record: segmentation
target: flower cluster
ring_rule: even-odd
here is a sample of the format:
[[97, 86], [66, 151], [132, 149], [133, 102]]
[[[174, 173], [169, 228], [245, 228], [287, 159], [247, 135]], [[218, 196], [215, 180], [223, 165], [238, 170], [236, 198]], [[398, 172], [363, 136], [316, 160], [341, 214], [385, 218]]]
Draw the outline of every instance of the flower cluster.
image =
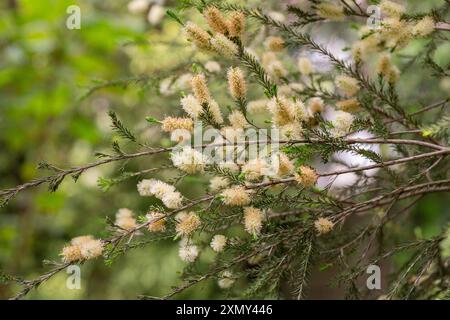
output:
[[137, 224], [132, 211], [126, 208], [120, 208], [116, 214], [116, 219], [115, 224], [123, 231], [129, 231], [135, 228], [136, 228]]
[[138, 191], [141, 196], [154, 196], [161, 200], [167, 208], [174, 209], [180, 208], [182, 204], [183, 200], [182, 194], [176, 191], [175, 187], [164, 182], [159, 180], [153, 179], [144, 179], [139, 182], [137, 186]]
[[62, 251], [60, 255], [61, 255], [64, 263], [68, 263], [80, 261], [93, 259], [99, 256], [101, 256], [104, 248], [103, 241], [94, 239], [92, 236], [88, 235], [89, 236], [80, 236], [72, 239], [70, 245], [65, 246]]

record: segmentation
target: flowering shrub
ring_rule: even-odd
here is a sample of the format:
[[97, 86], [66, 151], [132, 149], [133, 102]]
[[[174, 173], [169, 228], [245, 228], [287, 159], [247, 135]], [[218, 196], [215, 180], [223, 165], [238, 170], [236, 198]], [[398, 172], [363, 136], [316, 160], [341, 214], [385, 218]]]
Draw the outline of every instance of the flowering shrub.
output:
[[[129, 208], [118, 208], [115, 220], [110, 222], [111, 236], [96, 240], [91, 236], [77, 237], [61, 250], [62, 263], [45, 275], [33, 281], [19, 281], [23, 287], [16, 297], [21, 297], [50, 277], [74, 263], [83, 263], [100, 256], [110, 260], [138, 245], [142, 236], [154, 240], [172, 238], [179, 243], [179, 258], [187, 264], [183, 284], [167, 294], [168, 298], [206, 279], [216, 278], [220, 289], [230, 289], [239, 284], [240, 297], [273, 297], [304, 298], [312, 270], [333, 267], [337, 272], [335, 284], [348, 289], [348, 297], [363, 298], [370, 294], [365, 286], [358, 286], [357, 279], [364, 277], [368, 265], [378, 264], [399, 252], [408, 251], [410, 258], [395, 270], [383, 293], [383, 298], [441, 298], [449, 296], [449, 231], [444, 229], [441, 234], [429, 239], [414, 239], [406, 243], [397, 244], [402, 225], [395, 226], [419, 200], [430, 193], [446, 193], [450, 191], [448, 168], [450, 117], [439, 113], [431, 126], [424, 123], [425, 115], [437, 109], [444, 110], [448, 103], [448, 96], [424, 104], [400, 96], [397, 89], [402, 83], [402, 72], [418, 55], [403, 61], [399, 52], [415, 41], [426, 39], [429, 43], [425, 53], [424, 66], [435, 78], [448, 82], [449, 73], [430, 59], [433, 48], [443, 41], [450, 26], [443, 21], [448, 7], [417, 15], [410, 15], [404, 5], [384, 0], [379, 5], [382, 17], [378, 26], [365, 25], [369, 16], [362, 1], [302, 1], [296, 6], [288, 6], [286, 15], [217, 1], [184, 0], [179, 12], [169, 11], [168, 15], [179, 23], [184, 35], [199, 54], [215, 58], [194, 66], [193, 71], [168, 84], [161, 83], [161, 90], [175, 89], [182, 83], [189, 82], [189, 93], [181, 91], [180, 106], [164, 119], [147, 118], [149, 125], [156, 126], [174, 142], [174, 147], [148, 147], [111, 112], [113, 128], [138, 149], [133, 153], [125, 152], [118, 142], [113, 143], [113, 154], [101, 154], [98, 162], [65, 170], [49, 164], [41, 164], [53, 174], [1, 192], [4, 204], [25, 189], [47, 183], [53, 192], [68, 175], [76, 179], [88, 169], [110, 163], [166, 154], [170, 170], [180, 173], [177, 178], [166, 182], [156, 178], [151, 168], [117, 179], [102, 179], [103, 184], [111, 185], [132, 177], [148, 175], [137, 182], [139, 196], [158, 199], [159, 205], [150, 206], [147, 212], [137, 215]], [[351, 23], [357, 29], [358, 39], [349, 42], [346, 56], [333, 52], [307, 32], [308, 27], [318, 23]], [[176, 186], [191, 175], [208, 180], [209, 185], [198, 199], [187, 199]], [[208, 271], [195, 270], [196, 263], [205, 250], [213, 250], [215, 258]], [[212, 84], [228, 86], [228, 109], [215, 99]], [[182, 14], [187, 9], [197, 10], [204, 18], [202, 23], [183, 21]], [[247, 31], [262, 26], [261, 37], [255, 37]], [[311, 53], [327, 58], [319, 63], [312, 61]], [[417, 107], [412, 113], [407, 106], [413, 103]], [[430, 98], [424, 92], [422, 101]], [[302, 50], [300, 57], [293, 53]]]

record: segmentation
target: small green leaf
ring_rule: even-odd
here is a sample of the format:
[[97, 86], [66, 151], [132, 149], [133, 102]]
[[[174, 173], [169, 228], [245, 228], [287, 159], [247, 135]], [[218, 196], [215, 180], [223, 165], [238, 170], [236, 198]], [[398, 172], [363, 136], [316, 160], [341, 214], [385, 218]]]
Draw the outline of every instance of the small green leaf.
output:
[[155, 118], [153, 117], [148, 116], [148, 117], [145, 118], [147, 122], [148, 122], [152, 124], [160, 124], [161, 122]]
[[184, 26], [184, 24], [175, 12], [169, 9], [169, 10], [166, 11], [166, 14], [177, 22], [182, 26]]

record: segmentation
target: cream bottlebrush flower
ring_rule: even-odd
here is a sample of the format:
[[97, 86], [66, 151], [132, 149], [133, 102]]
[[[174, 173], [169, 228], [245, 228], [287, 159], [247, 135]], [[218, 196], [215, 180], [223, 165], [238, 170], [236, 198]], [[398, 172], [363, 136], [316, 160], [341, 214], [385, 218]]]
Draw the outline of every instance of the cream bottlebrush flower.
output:
[[268, 168], [268, 164], [264, 159], [260, 158], [256, 158], [248, 161], [242, 168], [242, 173], [244, 174], [247, 181], [254, 181], [258, 180], [262, 177], [263, 177], [265, 172], [267, 172]]
[[224, 122], [222, 114], [220, 108], [218, 104], [215, 100], [211, 100], [208, 105], [207, 107], [210, 115], [211, 115], [213, 121], [217, 124], [221, 124]]
[[192, 73], [185, 73], [181, 75], [174, 81], [174, 85], [175, 89], [180, 90], [185, 90], [189, 88], [193, 76]]
[[64, 262], [71, 262], [81, 260], [86, 260], [95, 258], [101, 255], [103, 251], [103, 241], [94, 239], [92, 236], [81, 236], [75, 238], [71, 240], [71, 245], [64, 247], [61, 254]]
[[244, 222], [245, 230], [249, 233], [253, 235], [259, 235], [261, 231], [262, 227], [263, 216], [262, 211], [258, 209], [253, 207], [247, 207], [245, 208], [244, 209]]
[[220, 235], [219, 233], [219, 235], [215, 235], [212, 239], [210, 245], [213, 250], [218, 253], [223, 251], [227, 243], [227, 239], [224, 235]]
[[209, 187], [212, 192], [216, 192], [223, 189], [228, 187], [230, 183], [230, 182], [227, 178], [218, 176], [214, 177], [210, 180], [210, 182]]
[[73, 238], [71, 241], [71, 245], [79, 246], [90, 241], [95, 240], [92, 235], [84, 235], [86, 236], [81, 236]]
[[267, 15], [272, 19], [278, 22], [282, 23], [286, 21], [286, 16], [282, 13], [278, 11], [269, 11]]
[[197, 25], [195, 23], [188, 21], [185, 26], [184, 30], [189, 40], [191, 40], [198, 48], [207, 50], [211, 48], [210, 41], [211, 37], [207, 32]]
[[400, 70], [394, 65], [393, 65], [387, 78], [389, 83], [392, 85], [393, 84], [397, 83], [400, 77]]
[[435, 25], [433, 18], [429, 16], [426, 16], [420, 20], [417, 24], [413, 26], [412, 30], [412, 34], [417, 37], [424, 37], [430, 34], [434, 31]]
[[285, 77], [288, 73], [288, 72], [283, 65], [281, 61], [277, 60], [275, 60], [267, 64], [266, 68], [269, 75], [277, 79]]
[[281, 37], [277, 37], [271, 36], [267, 38], [264, 44], [266, 47], [268, 49], [274, 52], [278, 52], [283, 50], [285, 47], [285, 42]]
[[241, 186], [234, 186], [232, 187], [224, 190], [221, 194], [223, 201], [224, 204], [230, 206], [244, 206], [250, 204], [251, 200], [249, 192], [243, 187]]
[[354, 60], [356, 63], [360, 63], [366, 60], [368, 51], [364, 41], [356, 41], [352, 46], [352, 51], [351, 49], [352, 56]]
[[378, 35], [381, 42], [384, 42], [386, 47], [391, 48], [399, 49], [405, 47], [410, 41], [412, 37], [412, 27], [407, 21], [401, 20], [397, 17], [398, 18], [389, 18], [383, 20], [382, 27], [379, 31]]
[[313, 67], [311, 62], [308, 58], [304, 57], [300, 57], [297, 63], [298, 69], [302, 75], [309, 76], [312, 72], [313, 74]]
[[314, 225], [319, 235], [325, 234], [329, 232], [333, 229], [334, 225], [329, 219], [325, 218], [318, 218], [314, 223]]
[[176, 209], [180, 207], [182, 203], [183, 199], [180, 193], [176, 191], [174, 186], [170, 185], [159, 180], [153, 179], [148, 180], [144, 179], [138, 183], [138, 190], [141, 196], [149, 196], [154, 195], [163, 202], [166, 207], [172, 209]]
[[274, 168], [277, 176], [281, 178], [281, 177], [289, 175], [293, 173], [295, 167], [293, 163], [286, 154], [280, 152], [277, 156], [277, 161], [273, 164], [277, 167]]
[[278, 60], [275, 53], [270, 51], [269, 51], [262, 53], [262, 59], [261, 64], [262, 62], [263, 66], [267, 68], [268, 65], [273, 62]]
[[247, 107], [247, 112], [253, 114], [263, 113], [263, 112], [267, 111], [267, 104], [269, 100], [265, 99], [258, 99], [260, 100], [255, 100], [248, 102]]
[[377, 73], [382, 76], [386, 78], [390, 84], [393, 84], [397, 82], [399, 78], [400, 74], [399, 70], [396, 66], [392, 64], [390, 55], [386, 54], [385, 54], [383, 55], [382, 55], [378, 62], [377, 67]]
[[174, 165], [181, 170], [191, 174], [198, 172], [203, 172], [206, 165], [206, 157], [200, 152], [190, 147], [186, 146], [180, 151], [176, 151], [171, 154], [171, 159]]
[[151, 192], [151, 188], [154, 181], [153, 179], [143, 179], [145, 180], [141, 180], [137, 185], [137, 189], [141, 197], [142, 196], [151, 196], [154, 194]]
[[341, 90], [343, 94], [344, 94], [349, 97], [352, 97], [356, 95], [360, 89], [359, 81], [356, 79], [345, 75], [341, 75], [337, 77], [336, 78], [336, 84], [337, 88]]
[[233, 274], [229, 271], [227, 270], [223, 272], [222, 273], [219, 280], [218, 281], [218, 286], [222, 289], [229, 289], [235, 282], [235, 280]]
[[122, 229], [128, 231], [133, 229], [137, 226], [136, 219], [135, 219], [132, 211], [126, 208], [120, 208], [116, 214], [116, 217], [115, 224]]
[[190, 212], [188, 213], [177, 217], [176, 231], [178, 236], [188, 236], [190, 235], [200, 227], [201, 223], [201, 221], [198, 215], [194, 212]]
[[238, 38], [242, 36], [245, 30], [245, 17], [243, 13], [236, 11], [230, 15], [228, 27], [229, 31], [229, 35], [232, 37], [236, 37]]
[[300, 83], [296, 82], [293, 82], [289, 84], [289, 85], [293, 91], [298, 92], [296, 93], [301, 93], [304, 89], [304, 85]]
[[286, 98], [282, 96], [278, 97], [272, 98], [267, 105], [268, 109], [271, 113], [273, 117], [273, 121], [275, 125], [280, 126], [287, 124], [296, 120], [297, 112], [295, 105], [290, 101]]
[[318, 177], [318, 176], [314, 169], [311, 168], [307, 166], [300, 166], [294, 176], [296, 181], [300, 184], [307, 188], [315, 185], [317, 181]]
[[237, 100], [241, 99], [241, 100], [245, 99], [247, 88], [246, 82], [245, 80], [243, 71], [238, 67], [232, 68], [234, 67], [230, 67], [228, 70], [227, 74], [228, 84], [229, 90], [232, 97]]
[[60, 254], [64, 263], [69, 263], [77, 261], [82, 260], [80, 246], [76, 245], [68, 245], [70, 246], [65, 246]]
[[173, 131], [178, 129], [182, 129], [186, 130], [190, 132], [193, 130], [193, 123], [192, 119], [188, 118], [172, 117], [167, 117], [161, 121], [161, 130], [164, 132], [173, 132]]
[[378, 61], [377, 66], [377, 74], [379, 75], [388, 76], [389, 73], [392, 67], [392, 64], [390, 55], [386, 54], [383, 54]]
[[150, 179], [150, 193], [160, 199], [165, 195], [171, 193], [175, 192], [175, 187], [162, 181], [154, 179]]
[[347, 112], [341, 111], [336, 111], [335, 119], [332, 122], [332, 123], [334, 127], [332, 131], [335, 136], [342, 136], [348, 134], [352, 125], [354, 120], [354, 116], [351, 114]]
[[355, 113], [360, 111], [361, 110], [361, 106], [358, 100], [354, 98], [350, 99], [349, 99], [337, 102], [336, 104], [337, 108], [343, 111], [351, 113]]
[[394, 2], [386, 0], [383, 0], [380, 4], [380, 8], [382, 13], [387, 16], [390, 17], [399, 17], [403, 14], [404, 14], [406, 10], [404, 6]]
[[288, 85], [282, 85], [278, 87], [277, 91], [278, 95], [287, 96], [292, 96], [293, 92], [292, 93], [292, 88]]
[[228, 23], [226, 19], [222, 14], [216, 7], [211, 6], [206, 8], [203, 12], [203, 14], [210, 28], [215, 32], [217, 32], [223, 34], [227, 34], [228, 32]]
[[237, 173], [240, 171], [240, 167], [235, 162], [231, 161], [225, 161], [220, 163], [219, 164], [219, 168], [223, 170], [226, 170], [232, 173]]
[[181, 99], [180, 102], [183, 109], [191, 118], [196, 119], [201, 115], [203, 111], [203, 107], [200, 103], [193, 95], [189, 94]]
[[221, 71], [221, 67], [219, 63], [215, 61], [209, 60], [211, 61], [207, 61], [204, 65], [204, 67], [208, 72], [213, 73], [217, 73]]
[[81, 245], [80, 246], [81, 255], [84, 259], [88, 260], [93, 259], [99, 256], [101, 256], [104, 248], [103, 242], [100, 240], [92, 240], [87, 242], [86, 242]]
[[166, 227], [166, 221], [165, 214], [160, 212], [150, 212], [150, 213], [146, 215], [147, 220], [150, 221], [156, 220], [148, 225], [147, 228], [150, 232], [161, 232], [165, 231]]
[[228, 117], [230, 125], [234, 128], [239, 129], [241, 129], [249, 127], [250, 125], [247, 121], [244, 115], [241, 111], [235, 110], [228, 116]]
[[306, 122], [310, 119], [310, 115], [306, 107], [302, 101], [298, 99], [294, 102], [294, 107], [296, 111], [296, 120], [298, 120]]
[[194, 262], [197, 258], [199, 253], [198, 251], [198, 247], [196, 245], [184, 244], [186, 245], [181, 245], [179, 248], [179, 257], [180, 257], [182, 261], [190, 263]]
[[341, 20], [345, 17], [343, 8], [342, 6], [327, 2], [323, 2], [316, 6], [316, 13], [319, 17], [330, 20]]
[[183, 199], [182, 195], [178, 192], [174, 192], [166, 194], [165, 194], [161, 199], [163, 203], [167, 208], [172, 209], [178, 209], [181, 207], [183, 200]]
[[204, 74], [201, 73], [196, 75], [192, 77], [191, 82], [191, 86], [195, 97], [200, 104], [209, 103], [212, 99], [208, 88], [206, 79]]
[[322, 99], [318, 97], [316, 97], [309, 100], [309, 109], [311, 113], [311, 114], [315, 115], [314, 114], [323, 112], [325, 108], [325, 105]]
[[278, 127], [280, 138], [280, 139], [285, 140], [293, 140], [300, 139], [303, 137], [302, 132], [302, 127], [300, 123], [294, 122], [286, 124], [280, 127]]
[[210, 41], [211, 45], [216, 52], [221, 55], [225, 57], [231, 58], [237, 54], [239, 49], [237, 45], [225, 36], [219, 33], [218, 33]]

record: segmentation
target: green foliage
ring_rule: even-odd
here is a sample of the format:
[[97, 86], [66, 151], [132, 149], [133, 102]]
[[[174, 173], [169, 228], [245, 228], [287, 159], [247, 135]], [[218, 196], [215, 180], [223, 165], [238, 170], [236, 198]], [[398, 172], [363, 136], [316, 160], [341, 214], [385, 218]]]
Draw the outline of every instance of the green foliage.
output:
[[[147, 21], [148, 11], [134, 16], [124, 11], [127, 2], [83, 1], [83, 30], [71, 31], [61, 28], [69, 1], [16, 2], [0, 12], [0, 30], [4, 52], [0, 53], [1, 108], [0, 113], [0, 145], [5, 151], [0, 157], [2, 179], [0, 197], [7, 206], [0, 214], [0, 264], [5, 273], [0, 273], [0, 298], [17, 294], [15, 283], [22, 289], [16, 297], [47, 298], [73, 297], [66, 292], [60, 293], [66, 279], [57, 275], [68, 265], [51, 261], [42, 275], [28, 282], [8, 273], [35, 277], [40, 261], [57, 255], [70, 239], [82, 234], [93, 234], [105, 243], [104, 262], [80, 261], [87, 286], [76, 298], [133, 298], [141, 292], [141, 298], [307, 298], [318, 294], [310, 284], [325, 271], [336, 277], [339, 295], [355, 299], [376, 298], [359, 285], [369, 264], [383, 264], [392, 271], [383, 292], [390, 299], [449, 299], [448, 230], [441, 230], [448, 219], [448, 141], [450, 118], [445, 114], [448, 98], [442, 100], [448, 68], [444, 53], [448, 40], [445, 32], [436, 32], [403, 48], [389, 48], [396, 65], [402, 66], [402, 80], [395, 84], [371, 72], [376, 59], [366, 64], [352, 62], [307, 30], [315, 30], [315, 23], [328, 24], [314, 9], [321, 1], [311, 1], [312, 11], [286, 6], [291, 18], [281, 21], [272, 13], [286, 9], [283, 3], [254, 1], [238, 2], [183, 0], [177, 3], [167, 2], [166, 18], [154, 24]], [[249, 126], [277, 127], [277, 121], [246, 113], [249, 100], [287, 96], [308, 106], [310, 99], [319, 96], [330, 110], [346, 97], [330, 83], [340, 73], [356, 78], [361, 88], [355, 97], [362, 106], [346, 135], [335, 134], [338, 125], [323, 112], [297, 122], [302, 137], [285, 143], [280, 148], [296, 166], [315, 166], [319, 184], [306, 185], [292, 172], [282, 177], [269, 176], [248, 182], [245, 174], [208, 164], [200, 175], [193, 175], [167, 164], [174, 143], [155, 126], [167, 115], [184, 116], [179, 100], [189, 88], [181, 80], [198, 71], [207, 74], [209, 88], [224, 111], [240, 110]], [[238, 55], [225, 59], [210, 51], [201, 52], [187, 44], [179, 29], [187, 20], [194, 20], [211, 4], [227, 14], [235, 10], [245, 14], [247, 34], [241, 38], [224, 35], [238, 47]], [[243, 186], [251, 195], [251, 206], [262, 211], [261, 232], [245, 231], [245, 208], [224, 206], [224, 197], [206, 187], [210, 175], [225, 177], [231, 185]], [[184, 194], [182, 207], [171, 210], [155, 197], [139, 197], [135, 184], [142, 179], [162, 179]], [[201, 217], [202, 227], [185, 240], [196, 245], [201, 254], [192, 264], [179, 260], [178, 225], [183, 213], [192, 211]], [[287, 72], [279, 78], [257, 56], [268, 51], [262, 40], [268, 35], [282, 35], [288, 47], [275, 55]], [[352, 39], [367, 14], [355, 1], [342, 4], [346, 21], [332, 24], [347, 39]], [[224, 69], [239, 66], [247, 69], [247, 97], [236, 100], [226, 96]], [[331, 70], [305, 76], [295, 69], [295, 59], [313, 51], [331, 62]], [[414, 1], [402, 20], [414, 22], [430, 14], [436, 22], [444, 22], [449, 8], [432, 5], [416, 10], [423, 2]], [[136, 226], [129, 229], [119, 226], [114, 216], [119, 208], [132, 208]], [[149, 231], [147, 213], [162, 212], [166, 230], [159, 233]], [[372, 151], [350, 134], [362, 131], [371, 133], [380, 151]], [[225, 234], [228, 240], [224, 252], [213, 252], [210, 247], [212, 235]], [[215, 122], [208, 103], [203, 104], [202, 119], [205, 127], [224, 128]], [[355, 156], [368, 167], [339, 162], [336, 153]], [[215, 283], [229, 271], [234, 285], [225, 291]], [[324, 235], [316, 223], [325, 217], [334, 230]], [[31, 188], [46, 184], [53, 195], [31, 193]], [[212, 60], [220, 62], [221, 72], [210, 71], [205, 64]], [[349, 178], [349, 186], [335, 187], [336, 179]], [[99, 160], [91, 159], [96, 149]], [[328, 171], [338, 164], [337, 173]], [[375, 30], [360, 40], [367, 40]]]

